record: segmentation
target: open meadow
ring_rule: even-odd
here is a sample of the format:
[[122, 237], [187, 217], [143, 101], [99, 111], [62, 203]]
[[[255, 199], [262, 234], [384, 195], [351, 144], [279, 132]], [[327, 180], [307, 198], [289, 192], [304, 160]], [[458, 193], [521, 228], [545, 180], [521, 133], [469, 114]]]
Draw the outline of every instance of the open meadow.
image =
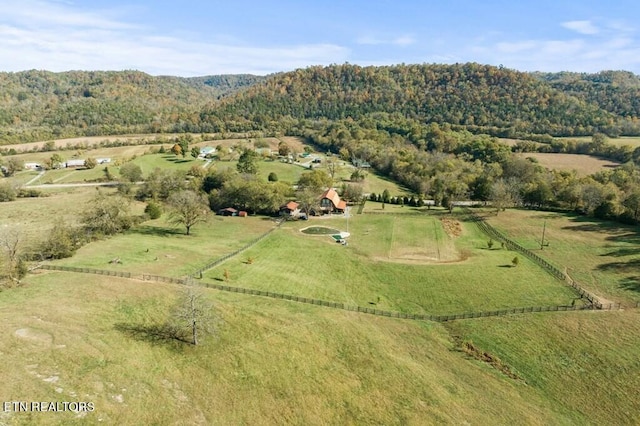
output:
[[[488, 222], [528, 249], [533, 251], [561, 269], [566, 268], [567, 273], [585, 288], [604, 298], [617, 302], [629, 301], [634, 302], [640, 301], [640, 256], [638, 226], [628, 226], [613, 222], [571, 214], [512, 209], [495, 216], [487, 216]], [[540, 250], [543, 226], [545, 227], [545, 242], [549, 244]]]
[[621, 164], [614, 161], [587, 155], [575, 154], [553, 153], [522, 153], [517, 155], [524, 158], [534, 158], [542, 166], [549, 169], [564, 171], [575, 171], [578, 177], [582, 177], [599, 172], [599, 171], [610, 170]]
[[499, 248], [487, 249], [487, 240], [472, 223], [459, 222], [460, 235], [448, 236], [438, 215], [356, 215], [349, 219], [347, 246], [338, 244], [329, 236], [303, 234], [300, 230], [311, 223], [347, 232], [347, 221], [343, 217], [286, 223], [267, 238], [248, 250], [205, 273], [205, 280], [223, 280], [225, 270], [230, 277], [230, 285], [259, 289], [350, 304], [411, 313], [444, 314], [500, 309], [511, 307], [570, 304], [575, 296], [571, 290], [524, 258], [516, 268], [511, 265], [514, 253]]

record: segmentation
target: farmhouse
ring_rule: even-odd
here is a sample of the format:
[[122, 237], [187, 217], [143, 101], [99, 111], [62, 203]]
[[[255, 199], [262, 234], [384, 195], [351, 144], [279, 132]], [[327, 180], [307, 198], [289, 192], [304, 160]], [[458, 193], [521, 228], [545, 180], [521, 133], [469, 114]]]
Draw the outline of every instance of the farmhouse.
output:
[[279, 212], [281, 216], [297, 217], [300, 213], [299, 203], [295, 202], [296, 201], [291, 201], [286, 204], [281, 206], [280, 205]]
[[334, 188], [330, 188], [323, 193], [320, 198], [320, 208], [323, 213], [328, 213], [337, 212], [342, 213], [346, 208], [346, 203], [343, 199], [342, 201]]

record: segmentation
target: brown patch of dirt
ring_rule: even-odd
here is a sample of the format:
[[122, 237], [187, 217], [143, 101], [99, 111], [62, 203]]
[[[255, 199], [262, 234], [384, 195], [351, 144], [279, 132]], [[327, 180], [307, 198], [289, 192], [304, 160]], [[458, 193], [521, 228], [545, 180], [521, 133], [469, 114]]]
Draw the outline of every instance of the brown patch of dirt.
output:
[[454, 219], [446, 217], [440, 219], [443, 227], [446, 233], [451, 237], [459, 237], [462, 233], [462, 226], [460, 222]]

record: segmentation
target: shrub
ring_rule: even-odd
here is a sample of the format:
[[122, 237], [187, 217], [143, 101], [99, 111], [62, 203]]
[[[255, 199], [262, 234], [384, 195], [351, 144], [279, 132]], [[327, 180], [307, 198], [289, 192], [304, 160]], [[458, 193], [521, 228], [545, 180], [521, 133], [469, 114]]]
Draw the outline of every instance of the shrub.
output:
[[4, 184], [0, 184], [0, 202], [12, 201], [16, 199], [17, 194], [13, 186], [8, 183], [2, 183]]
[[150, 219], [158, 219], [162, 214], [162, 210], [159, 204], [152, 201], [150, 202], [149, 202], [145, 208], [144, 212], [148, 215]]
[[270, 172], [268, 176], [268, 181], [271, 182], [276, 182], [278, 181], [278, 177], [276, 173], [274, 172]]

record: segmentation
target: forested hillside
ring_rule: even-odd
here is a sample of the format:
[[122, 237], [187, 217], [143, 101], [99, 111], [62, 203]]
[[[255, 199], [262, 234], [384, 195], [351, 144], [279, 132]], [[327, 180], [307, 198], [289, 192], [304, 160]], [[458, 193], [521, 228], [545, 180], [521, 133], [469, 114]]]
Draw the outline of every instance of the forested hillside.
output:
[[[638, 122], [631, 120], [634, 114], [616, 115], [616, 108], [603, 109], [589, 98], [560, 90], [536, 76], [508, 69], [470, 63], [451, 65], [408, 65], [369, 67], [345, 64], [326, 67], [312, 67], [274, 76], [263, 84], [254, 86], [208, 111], [206, 121], [211, 121], [212, 117], [232, 123], [233, 127], [260, 126], [287, 116], [296, 119], [343, 119], [349, 117], [355, 119], [377, 112], [395, 113], [423, 122], [446, 123], [475, 132], [507, 137], [526, 137], [530, 135], [577, 136], [602, 132], [610, 134], [638, 133]], [[621, 91], [632, 93], [634, 89], [623, 87]]]
[[[597, 105], [604, 110], [622, 117], [636, 119], [640, 118], [640, 77], [632, 73], [624, 71], [604, 71], [596, 74], [574, 73], [567, 72], [557, 73], [537, 73], [535, 76], [548, 83], [554, 88], [583, 100]], [[623, 126], [620, 131], [625, 133], [626, 129]]]
[[259, 130], [288, 133], [303, 120], [339, 120], [349, 118], [356, 120], [379, 113], [393, 114], [422, 123], [449, 124], [455, 129], [504, 137], [538, 139], [549, 143], [552, 136], [580, 136], [604, 133], [611, 136], [640, 134], [640, 78], [631, 73], [607, 72], [593, 75], [565, 73], [556, 74], [528, 73], [497, 67], [469, 63], [450, 65], [406, 65], [367, 67], [347, 64], [324, 67], [318, 66], [264, 77], [248, 75], [228, 75], [191, 78], [155, 77], [136, 71], [110, 72], [64, 72], [31, 71], [16, 73], [0, 73], [0, 143], [15, 143], [64, 137], [150, 132], [213, 132]]
[[262, 79], [264, 77], [245, 75], [213, 76], [187, 79], [175, 77], [154, 77], [138, 71], [108, 72], [86, 72], [78, 71], [59, 73], [36, 70], [16, 73], [0, 73], [0, 142], [15, 143], [63, 137], [166, 131], [199, 131], [199, 112], [208, 103]]

